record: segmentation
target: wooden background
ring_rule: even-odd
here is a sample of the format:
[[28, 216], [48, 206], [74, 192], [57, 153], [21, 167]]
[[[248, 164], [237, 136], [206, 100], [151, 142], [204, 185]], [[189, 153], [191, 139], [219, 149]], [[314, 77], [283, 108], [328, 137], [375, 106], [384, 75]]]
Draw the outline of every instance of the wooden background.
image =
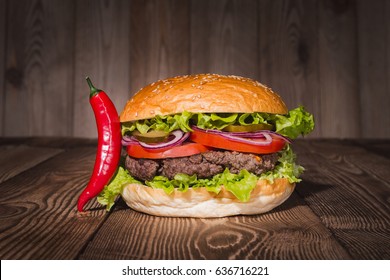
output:
[[362, 138], [390, 138], [390, 1], [382, 0], [263, 0], [192, 0], [147, 1], [37, 0], [0, 0], [0, 136], [50, 136], [97, 137], [93, 114], [88, 103], [88, 88], [84, 78], [89, 75], [97, 87], [107, 90], [120, 112], [128, 98], [142, 86], [161, 78], [177, 75], [209, 72], [247, 76], [263, 82], [279, 92], [291, 109], [301, 104], [315, 115], [317, 127], [311, 137]]

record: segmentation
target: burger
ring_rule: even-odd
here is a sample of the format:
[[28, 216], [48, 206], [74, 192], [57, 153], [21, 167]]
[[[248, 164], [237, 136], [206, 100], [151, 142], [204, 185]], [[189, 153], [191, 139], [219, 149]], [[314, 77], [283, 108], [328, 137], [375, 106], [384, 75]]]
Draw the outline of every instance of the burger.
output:
[[122, 135], [122, 143], [125, 153], [122, 163], [114, 177], [99, 195], [98, 201], [110, 209], [119, 195], [134, 210], [158, 216], [211, 218], [235, 215], [251, 215], [267, 212], [284, 202], [291, 194], [304, 168], [295, 162], [296, 158], [291, 147], [293, 140], [299, 136], [309, 134], [314, 128], [313, 116], [302, 107], [289, 111], [279, 95], [268, 87], [249, 78], [211, 74], [200, 74], [174, 77], [152, 83], [139, 90], [126, 104], [120, 116]]

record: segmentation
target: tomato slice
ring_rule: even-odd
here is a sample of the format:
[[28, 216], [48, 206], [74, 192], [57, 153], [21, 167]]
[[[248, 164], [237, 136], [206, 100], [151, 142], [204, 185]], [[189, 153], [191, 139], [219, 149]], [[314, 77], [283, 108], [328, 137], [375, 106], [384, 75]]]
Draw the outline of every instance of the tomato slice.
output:
[[190, 139], [194, 142], [202, 144], [206, 146], [223, 149], [241, 152], [253, 153], [260, 154], [268, 154], [277, 152], [281, 150], [285, 146], [286, 142], [285, 140], [276, 136], [271, 135], [273, 140], [271, 144], [266, 146], [261, 146], [249, 144], [231, 140], [224, 137], [218, 134], [208, 133], [203, 131], [195, 130], [191, 134]]
[[163, 150], [160, 149], [156, 151], [151, 151], [149, 148], [148, 150], [144, 148], [138, 144], [134, 144], [127, 146], [127, 152], [129, 156], [136, 158], [140, 158], [157, 159], [166, 158], [183, 157], [201, 153], [206, 152], [211, 149], [199, 143], [193, 143], [189, 142], [182, 145], [177, 146]]

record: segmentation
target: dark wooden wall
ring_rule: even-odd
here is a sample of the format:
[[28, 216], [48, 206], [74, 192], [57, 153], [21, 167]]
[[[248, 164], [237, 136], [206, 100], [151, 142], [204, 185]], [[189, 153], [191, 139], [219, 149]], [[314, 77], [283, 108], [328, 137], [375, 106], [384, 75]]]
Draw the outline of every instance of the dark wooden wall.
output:
[[97, 86], [107, 91], [120, 111], [128, 98], [142, 86], [161, 78], [183, 74], [209, 72], [247, 76], [269, 85], [280, 94], [291, 108], [302, 104], [315, 115], [317, 127], [311, 137], [344, 137], [390, 138], [390, 1], [382, 0], [214, 0], [124, 1], [60, 0], [0, 0], [0, 136], [30, 136], [34, 135], [89, 137], [97, 137], [93, 114], [88, 103], [88, 88], [84, 78], [88, 74]]

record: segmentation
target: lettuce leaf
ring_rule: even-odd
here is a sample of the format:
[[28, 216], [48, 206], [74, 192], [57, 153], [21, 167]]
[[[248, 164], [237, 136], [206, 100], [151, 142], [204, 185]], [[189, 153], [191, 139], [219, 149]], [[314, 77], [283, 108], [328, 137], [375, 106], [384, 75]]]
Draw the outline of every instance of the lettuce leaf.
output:
[[164, 116], [157, 116], [151, 119], [135, 121], [122, 124], [122, 134], [130, 133], [135, 130], [137, 130], [142, 133], [146, 133], [150, 130], [161, 130], [166, 132], [170, 132], [177, 129], [187, 132], [192, 131], [191, 123], [203, 129], [214, 129], [221, 130], [229, 125], [269, 124], [274, 126], [277, 132], [292, 139], [296, 138], [300, 135], [305, 135], [311, 132], [314, 128], [314, 117], [301, 106], [292, 110], [286, 115], [262, 113], [194, 113], [184, 112], [179, 114]]
[[157, 176], [151, 181], [147, 181], [146, 185], [156, 189], [163, 189], [167, 194], [171, 194], [175, 189], [179, 191], [185, 192], [190, 188], [194, 188], [205, 187], [207, 191], [218, 194], [223, 184], [227, 190], [231, 192], [241, 201], [245, 202], [249, 200], [251, 191], [255, 188], [258, 179], [257, 176], [243, 169], [239, 174], [233, 174], [226, 168], [223, 173], [215, 175], [212, 179], [198, 179], [196, 175], [178, 174], [171, 180], [163, 176]]
[[227, 114], [207, 113], [197, 113], [193, 119], [194, 123], [199, 127], [203, 129], [216, 129], [221, 130], [227, 126], [231, 124], [235, 123], [238, 116], [239, 115], [235, 113], [231, 114], [225, 113]]
[[221, 130], [229, 125], [241, 125], [260, 124], [264, 123], [265, 124], [271, 124], [272, 119], [270, 118], [270, 114], [264, 113], [217, 113], [196, 113], [192, 119], [195, 125], [203, 129], [212, 129]]
[[218, 182], [218, 177], [216, 176], [210, 179], [198, 179], [196, 175], [191, 176], [186, 174], [176, 174], [172, 180], [171, 180], [166, 177], [162, 176], [158, 176], [154, 177], [152, 181], [146, 181], [145, 183], [146, 185], [156, 189], [163, 189], [167, 194], [171, 194], [175, 189], [179, 191], [185, 192], [190, 188], [194, 188], [205, 187], [209, 192], [219, 193], [221, 186]]
[[274, 170], [261, 174], [259, 178], [261, 179], [265, 179], [272, 183], [274, 179], [281, 178], [287, 178], [290, 183], [296, 183], [301, 181], [300, 176], [304, 171], [304, 168], [296, 163], [296, 156], [289, 145], [288, 145], [279, 153], [280, 157], [277, 164], [275, 166]]
[[135, 179], [129, 174], [127, 170], [120, 166], [116, 174], [109, 184], [104, 188], [97, 198], [97, 201], [101, 204], [106, 206], [106, 210], [109, 211], [114, 204], [117, 197], [122, 191], [124, 186], [130, 183], [141, 183], [141, 182]]
[[[164, 190], [166, 194], [171, 194], [175, 189], [179, 191], [185, 192], [190, 188], [195, 188], [205, 187], [207, 191], [218, 194], [221, 190], [221, 186], [224, 185], [226, 189], [236, 196], [240, 201], [245, 202], [249, 200], [251, 192], [255, 187], [258, 179], [265, 179], [272, 183], [276, 178], [287, 178], [290, 183], [300, 182], [299, 177], [305, 169], [303, 167], [295, 163], [296, 156], [288, 144], [280, 153], [280, 157], [274, 169], [259, 176], [251, 173], [246, 170], [242, 170], [237, 174], [233, 174], [227, 168], [221, 173], [209, 179], [199, 179], [196, 175], [178, 174], [171, 180], [163, 176], [156, 176], [150, 181], [146, 181], [145, 184], [150, 187]], [[99, 195], [97, 199], [99, 203], [106, 206], [108, 212], [114, 204], [117, 196], [121, 194], [124, 186], [130, 183], [135, 183], [144, 184], [133, 178], [123, 167], [119, 167], [117, 174], [114, 178], [104, 189]]]
[[294, 139], [301, 135], [306, 135], [311, 132], [314, 128], [314, 119], [313, 115], [309, 113], [301, 106], [292, 110], [286, 115], [279, 115], [277, 114], [272, 116], [276, 127], [276, 132], [288, 137]]
[[249, 201], [251, 192], [256, 186], [258, 180], [257, 176], [251, 173], [246, 170], [241, 170], [239, 174], [234, 174], [230, 173], [228, 169], [227, 168], [221, 175], [219, 182], [220, 184], [224, 185], [225, 189], [229, 191], [235, 195], [240, 201], [245, 202]]
[[188, 112], [184, 112], [179, 114], [162, 116], [158, 115], [152, 119], [140, 120], [133, 122], [127, 122], [122, 124], [122, 135], [128, 134], [137, 129], [140, 133], [144, 134], [151, 130], [158, 130], [166, 132], [170, 132], [174, 130], [180, 129], [185, 132], [193, 131], [190, 127], [190, 120], [193, 114]]

